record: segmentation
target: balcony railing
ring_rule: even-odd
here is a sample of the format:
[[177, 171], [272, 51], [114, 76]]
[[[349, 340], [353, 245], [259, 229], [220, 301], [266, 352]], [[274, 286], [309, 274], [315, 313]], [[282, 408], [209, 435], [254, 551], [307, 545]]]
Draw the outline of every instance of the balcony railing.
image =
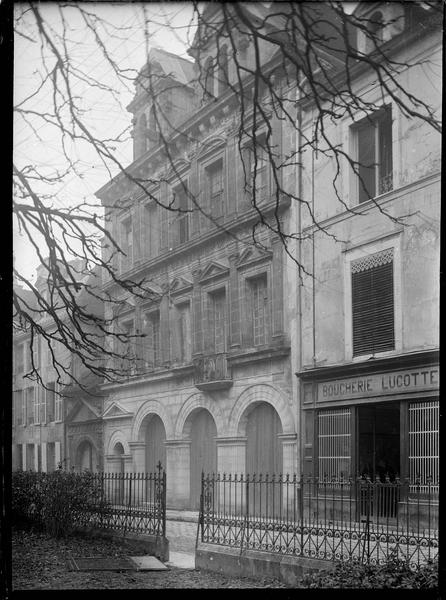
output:
[[194, 359], [194, 385], [201, 390], [205, 390], [224, 389], [230, 387], [233, 383], [231, 371], [228, 366], [226, 353], [221, 353], [204, 356]]

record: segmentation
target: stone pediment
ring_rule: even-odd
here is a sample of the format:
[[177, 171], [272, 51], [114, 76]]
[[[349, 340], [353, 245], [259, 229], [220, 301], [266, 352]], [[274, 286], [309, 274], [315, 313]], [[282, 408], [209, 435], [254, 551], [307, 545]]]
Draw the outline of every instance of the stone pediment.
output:
[[200, 277], [200, 282], [222, 276], [226, 276], [228, 274], [229, 270], [228, 266], [216, 261], [211, 261], [203, 270]]
[[95, 420], [101, 417], [97, 409], [84, 400], [80, 398], [67, 417], [67, 422], [76, 423]]
[[189, 280], [183, 277], [178, 277], [174, 278], [170, 285], [170, 292], [171, 294], [183, 292], [187, 291], [191, 289], [193, 284], [192, 281]]
[[105, 411], [103, 415], [103, 419], [122, 418], [129, 418], [133, 417], [133, 413], [129, 411], [122, 407], [122, 405], [117, 402], [113, 402]]
[[272, 258], [272, 252], [268, 250], [264, 250], [255, 246], [247, 248], [241, 252], [239, 257], [236, 261], [236, 267], [238, 268], [258, 262], [268, 260]]

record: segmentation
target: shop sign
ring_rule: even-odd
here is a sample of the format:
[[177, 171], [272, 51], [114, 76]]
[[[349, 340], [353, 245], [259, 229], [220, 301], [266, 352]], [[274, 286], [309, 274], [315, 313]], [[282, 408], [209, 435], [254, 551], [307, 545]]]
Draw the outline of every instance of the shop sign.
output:
[[317, 397], [318, 401], [342, 400], [346, 399], [395, 394], [409, 392], [415, 392], [423, 390], [433, 390], [438, 388], [439, 384], [439, 367], [430, 367], [432, 368], [415, 369], [378, 374], [374, 374], [362, 377], [348, 378], [340, 380], [322, 382], [318, 384], [318, 392]]

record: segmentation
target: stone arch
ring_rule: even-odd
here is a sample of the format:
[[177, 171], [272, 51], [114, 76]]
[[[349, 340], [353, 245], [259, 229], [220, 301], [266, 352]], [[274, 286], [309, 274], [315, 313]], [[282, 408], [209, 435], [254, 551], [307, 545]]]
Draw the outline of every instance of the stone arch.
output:
[[110, 455], [114, 454], [114, 449], [116, 445], [120, 443], [124, 450], [124, 454], [129, 455], [130, 453], [130, 448], [127, 440], [125, 434], [120, 430], [118, 430], [113, 432], [109, 439], [107, 446], [107, 450], [106, 455]]
[[157, 400], [148, 400], [141, 405], [136, 414], [133, 421], [131, 435], [131, 441], [144, 441], [144, 427], [142, 427], [144, 419], [151, 414], [159, 416], [164, 426], [166, 433], [166, 438], [169, 439], [173, 437], [173, 429], [170, 417], [164, 405]]
[[198, 159], [204, 155], [208, 153], [223, 147], [227, 144], [227, 140], [222, 135], [211, 133], [208, 137], [203, 140], [200, 145], [200, 149], [197, 154]]
[[[96, 442], [92, 436], [87, 434], [83, 434], [82, 436], [77, 439], [73, 448], [73, 452], [72, 461], [74, 466], [78, 467], [82, 466], [79, 464], [82, 457], [81, 452], [82, 448], [87, 444], [90, 444], [92, 454], [91, 455], [92, 464], [91, 467], [94, 472], [99, 466], [100, 461], [99, 452], [99, 448]], [[92, 463], [95, 459], [96, 464]]]
[[277, 412], [281, 421], [283, 434], [296, 433], [296, 424], [294, 416], [287, 400], [283, 393], [273, 386], [266, 384], [254, 384], [244, 389], [237, 399], [231, 411], [229, 418], [229, 423], [227, 435], [231, 437], [242, 436], [246, 435], [246, 429], [247, 419], [250, 412], [260, 402], [265, 402], [272, 405]]
[[175, 426], [175, 438], [179, 439], [188, 438], [190, 437], [190, 431], [192, 423], [192, 414], [198, 409], [205, 409], [210, 413], [214, 420], [217, 431], [217, 436], [221, 436], [225, 430], [225, 422], [223, 414], [220, 408], [206, 396], [200, 393], [194, 393], [185, 401], [178, 414]]

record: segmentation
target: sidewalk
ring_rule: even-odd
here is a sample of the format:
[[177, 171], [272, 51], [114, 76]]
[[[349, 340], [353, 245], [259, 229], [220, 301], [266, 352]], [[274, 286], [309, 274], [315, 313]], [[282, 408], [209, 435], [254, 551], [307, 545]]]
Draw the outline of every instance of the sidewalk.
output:
[[166, 509], [166, 535], [169, 541], [169, 560], [167, 565], [185, 569], [195, 569], [195, 549], [198, 518], [198, 512]]

